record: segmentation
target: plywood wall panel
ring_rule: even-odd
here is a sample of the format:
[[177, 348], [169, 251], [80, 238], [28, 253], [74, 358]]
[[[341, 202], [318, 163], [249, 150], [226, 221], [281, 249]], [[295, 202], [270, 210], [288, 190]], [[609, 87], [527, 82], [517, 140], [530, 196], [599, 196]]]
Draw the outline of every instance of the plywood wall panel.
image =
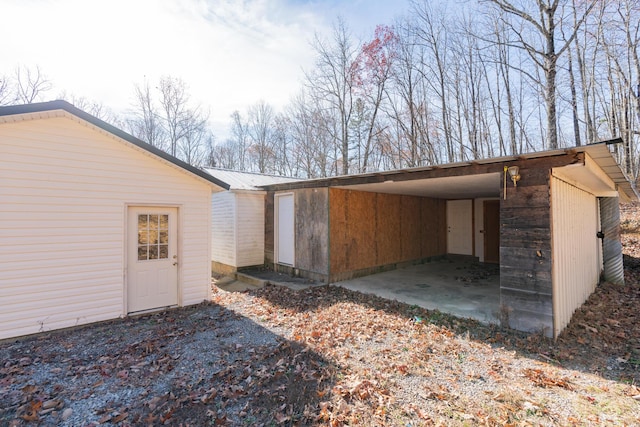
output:
[[334, 275], [342, 273], [368, 269], [445, 254], [446, 250], [445, 209], [445, 202], [441, 200], [379, 193], [363, 192], [331, 188], [329, 192], [330, 254], [330, 274]]
[[400, 211], [398, 217], [400, 218], [401, 238], [399, 239], [401, 244], [401, 260], [406, 261], [413, 260], [421, 258], [421, 235], [420, 231], [422, 218], [421, 211], [421, 199], [417, 197], [405, 196], [401, 196]]
[[401, 216], [401, 196], [390, 194], [377, 194], [377, 215], [376, 240], [375, 244], [377, 248], [377, 265], [383, 265], [393, 263], [402, 260], [402, 253]]
[[420, 228], [421, 236], [421, 255], [423, 258], [442, 255], [446, 254], [446, 201], [441, 199], [421, 198], [421, 224]]
[[347, 219], [348, 223], [347, 228], [348, 231], [346, 253], [348, 270], [356, 270], [368, 267], [376, 263], [377, 256], [376, 233], [376, 204], [377, 198], [375, 193], [355, 191], [347, 191]]
[[339, 189], [329, 188], [329, 213], [330, 235], [329, 239], [330, 253], [330, 268], [331, 272], [343, 272], [347, 270], [347, 191]]

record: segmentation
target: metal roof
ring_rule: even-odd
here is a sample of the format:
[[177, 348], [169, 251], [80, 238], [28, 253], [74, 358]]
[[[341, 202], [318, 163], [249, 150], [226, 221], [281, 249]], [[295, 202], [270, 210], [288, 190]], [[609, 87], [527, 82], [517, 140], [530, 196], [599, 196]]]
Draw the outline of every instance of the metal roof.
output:
[[270, 185], [284, 183], [299, 181], [299, 178], [293, 178], [264, 174], [248, 172], [243, 172], [219, 168], [205, 168], [204, 170], [215, 178], [228, 184], [230, 190], [238, 190], [265, 191], [260, 186]]
[[574, 148], [575, 151], [582, 152], [586, 152], [609, 177], [616, 185], [617, 191], [624, 193], [619, 196], [628, 201], [638, 201], [640, 198], [634, 186], [615, 159], [609, 149], [609, 145], [613, 144], [622, 143], [621, 138], [616, 139]]
[[66, 101], [60, 100], [46, 102], [0, 107], [0, 123], [7, 123], [33, 119], [53, 117], [62, 117], [67, 114], [71, 115], [123, 140], [128, 143], [153, 155], [161, 160], [179, 168], [208, 182], [224, 189], [229, 189], [229, 184], [143, 141], [106, 122], [79, 109]]

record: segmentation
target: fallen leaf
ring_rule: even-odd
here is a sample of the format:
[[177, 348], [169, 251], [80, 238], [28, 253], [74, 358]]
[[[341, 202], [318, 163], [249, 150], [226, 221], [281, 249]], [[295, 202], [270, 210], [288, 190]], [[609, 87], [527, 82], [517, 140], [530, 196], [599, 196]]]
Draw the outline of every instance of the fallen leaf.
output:
[[111, 422], [114, 423], [119, 423], [121, 422], [128, 417], [129, 414], [125, 412], [123, 412], [111, 419]]

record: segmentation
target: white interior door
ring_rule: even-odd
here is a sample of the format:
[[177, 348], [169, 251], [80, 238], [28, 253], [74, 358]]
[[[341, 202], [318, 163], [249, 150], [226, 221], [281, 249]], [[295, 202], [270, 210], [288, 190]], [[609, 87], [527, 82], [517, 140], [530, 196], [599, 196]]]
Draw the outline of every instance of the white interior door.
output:
[[295, 247], [294, 240], [295, 235], [294, 210], [294, 194], [275, 195], [276, 211], [276, 262], [282, 264], [294, 266], [294, 251]]
[[177, 247], [177, 208], [130, 207], [128, 213], [128, 230], [127, 239], [128, 243], [127, 268], [127, 309], [129, 313], [177, 305], [178, 301], [178, 270]]
[[472, 212], [472, 200], [452, 200], [447, 202], [447, 252], [451, 254], [473, 255], [473, 232], [472, 221], [473, 217]]

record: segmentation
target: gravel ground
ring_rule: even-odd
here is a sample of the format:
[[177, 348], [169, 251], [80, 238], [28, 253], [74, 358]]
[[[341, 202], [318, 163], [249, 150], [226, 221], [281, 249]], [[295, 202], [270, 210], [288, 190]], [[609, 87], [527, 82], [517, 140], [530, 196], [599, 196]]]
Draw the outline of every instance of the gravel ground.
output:
[[[86, 426], [91, 425], [227, 425], [260, 424], [274, 417], [269, 404], [255, 410], [245, 410], [251, 403], [274, 399], [278, 406], [304, 403], [303, 399], [283, 393], [289, 386], [291, 365], [298, 354], [306, 354], [298, 346], [285, 340], [277, 333], [216, 304], [203, 304], [198, 306], [49, 333], [0, 343], [0, 403], [0, 425]], [[314, 356], [309, 356], [307, 362], [321, 364], [326, 363]], [[305, 391], [303, 380], [296, 388]]]
[[574, 316], [570, 325], [555, 342], [538, 335], [526, 335], [331, 286], [317, 286], [297, 291], [273, 285], [243, 293], [226, 292], [214, 286], [214, 301], [195, 306], [0, 342], [0, 426], [110, 426], [167, 425], [272, 426], [276, 425], [431, 426], [511, 425], [516, 426], [640, 426], [640, 360], [640, 217], [636, 206], [623, 208], [626, 286], [602, 284]]
[[0, 425], [84, 426], [91, 425], [395, 425], [640, 425], [640, 391], [633, 384], [640, 380], [637, 369], [614, 350], [606, 357], [597, 355], [587, 364], [578, 357], [556, 360], [567, 348], [538, 336], [525, 336], [331, 286], [295, 291], [271, 285], [259, 291], [229, 294], [216, 288], [213, 303], [34, 336], [0, 343], [0, 397]]

